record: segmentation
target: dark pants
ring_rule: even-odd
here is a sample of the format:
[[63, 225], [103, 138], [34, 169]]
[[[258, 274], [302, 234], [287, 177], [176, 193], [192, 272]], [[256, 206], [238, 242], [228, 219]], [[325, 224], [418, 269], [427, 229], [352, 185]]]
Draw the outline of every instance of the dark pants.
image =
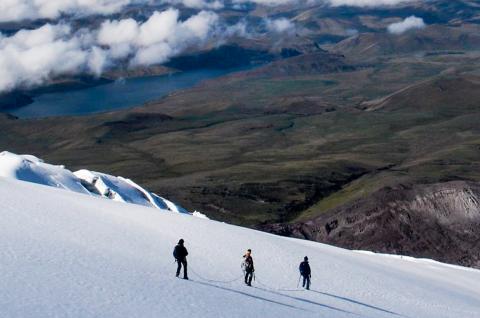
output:
[[185, 259], [181, 260], [177, 259], [177, 270], [176, 274], [177, 278], [180, 274], [180, 272], [183, 264], [183, 266], [184, 278], [188, 278], [187, 271], [187, 260]]
[[302, 286], [306, 288], [308, 291], [310, 288], [310, 276], [308, 275], [302, 275], [303, 277], [303, 284]]
[[250, 285], [251, 285], [251, 284], [253, 277], [253, 271], [245, 271], [245, 284]]

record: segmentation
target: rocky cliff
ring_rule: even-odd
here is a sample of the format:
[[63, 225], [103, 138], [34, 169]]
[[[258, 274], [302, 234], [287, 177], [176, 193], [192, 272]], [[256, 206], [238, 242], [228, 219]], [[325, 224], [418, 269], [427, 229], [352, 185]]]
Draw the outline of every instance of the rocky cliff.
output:
[[429, 185], [418, 185], [410, 186], [400, 185], [393, 188], [385, 188], [363, 198], [358, 199], [346, 205], [331, 210], [312, 220], [301, 223], [271, 226], [268, 230], [284, 235], [305, 238], [353, 249], [363, 249], [378, 252], [398, 254], [436, 259], [445, 262], [480, 268], [480, 183], [456, 181]]

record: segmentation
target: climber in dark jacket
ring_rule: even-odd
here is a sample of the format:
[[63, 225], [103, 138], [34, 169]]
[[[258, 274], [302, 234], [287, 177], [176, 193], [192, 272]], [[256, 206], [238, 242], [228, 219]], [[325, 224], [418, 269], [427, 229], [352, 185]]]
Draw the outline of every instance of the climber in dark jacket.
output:
[[311, 271], [311, 269], [309, 265], [308, 258], [306, 255], [304, 258], [304, 261], [300, 263], [299, 269], [300, 273], [303, 278], [303, 284], [302, 286], [306, 288], [308, 290], [310, 289]]
[[188, 279], [187, 270], [187, 260], [186, 258], [188, 254], [188, 252], [184, 245], [184, 240], [180, 239], [178, 243], [175, 247], [174, 250], [173, 255], [177, 263], [177, 268], [176, 277], [179, 277], [182, 266], [183, 264], [184, 277], [182, 278], [187, 279]]
[[251, 249], [248, 249], [245, 255], [243, 256], [244, 260], [242, 264], [243, 269], [245, 274], [245, 284], [251, 287], [251, 283], [253, 278], [254, 268], [253, 259], [251, 255]]

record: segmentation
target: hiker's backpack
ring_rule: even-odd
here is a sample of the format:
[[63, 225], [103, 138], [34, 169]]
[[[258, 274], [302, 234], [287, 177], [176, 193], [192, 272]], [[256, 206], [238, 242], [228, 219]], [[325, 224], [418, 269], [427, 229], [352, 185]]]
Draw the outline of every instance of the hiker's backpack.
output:
[[[253, 271], [253, 260], [250, 255], [250, 257], [245, 257], [241, 265], [241, 267], [244, 272], [247, 271]], [[249, 260], [251, 261], [248, 261]]]
[[300, 262], [299, 269], [299, 270], [302, 275], [305, 271], [305, 265], [303, 261], [301, 264]]

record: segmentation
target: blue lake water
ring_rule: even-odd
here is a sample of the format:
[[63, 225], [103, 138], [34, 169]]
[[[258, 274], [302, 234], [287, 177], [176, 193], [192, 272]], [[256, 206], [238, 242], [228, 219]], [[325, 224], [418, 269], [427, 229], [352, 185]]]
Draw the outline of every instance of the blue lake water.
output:
[[54, 116], [73, 115], [82, 115], [128, 108], [141, 105], [147, 102], [159, 99], [177, 90], [191, 87], [203, 80], [215, 78], [236, 71], [234, 70], [195, 70], [181, 73], [159, 76], [132, 78], [89, 88], [77, 90], [69, 90], [43, 94], [35, 97], [33, 103], [10, 111], [8, 112], [21, 118], [37, 118]]

